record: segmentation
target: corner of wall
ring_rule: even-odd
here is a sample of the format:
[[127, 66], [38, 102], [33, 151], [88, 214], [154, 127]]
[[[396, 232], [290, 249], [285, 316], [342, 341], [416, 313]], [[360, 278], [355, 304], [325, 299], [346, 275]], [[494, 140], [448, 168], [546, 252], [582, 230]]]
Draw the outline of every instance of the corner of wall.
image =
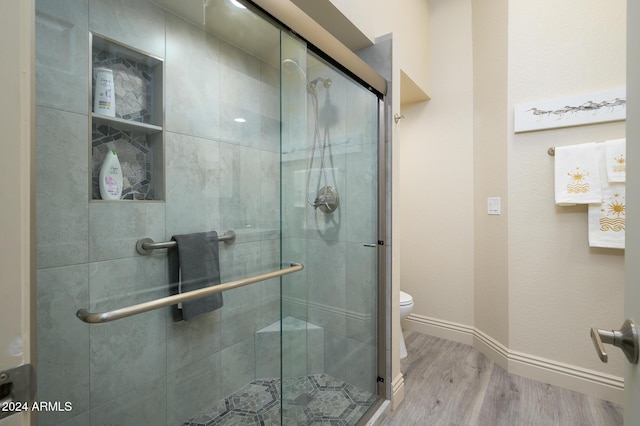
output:
[[[474, 212], [474, 325], [492, 335], [506, 347], [509, 343], [509, 330], [508, 219], [508, 157], [508, 124], [507, 115], [508, 81], [507, 77], [508, 65], [508, 0], [489, 2], [472, 0], [473, 81]], [[502, 197], [502, 215], [487, 215], [487, 197]]]
[[588, 395], [600, 399], [622, 403], [624, 396], [624, 382], [623, 378], [573, 365], [566, 364], [560, 362], [513, 350], [506, 346], [483, 331], [472, 326], [412, 314], [407, 317], [404, 324], [407, 329], [472, 346], [502, 368], [510, 373]]
[[392, 397], [391, 399], [392, 403], [391, 407], [392, 411], [396, 410], [404, 399], [404, 377], [402, 373], [399, 373], [392, 382]]

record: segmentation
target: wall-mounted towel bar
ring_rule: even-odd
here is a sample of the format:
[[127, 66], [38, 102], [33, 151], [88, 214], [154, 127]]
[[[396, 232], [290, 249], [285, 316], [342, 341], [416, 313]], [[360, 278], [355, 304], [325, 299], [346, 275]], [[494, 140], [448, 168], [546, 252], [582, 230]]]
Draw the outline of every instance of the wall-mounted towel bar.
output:
[[[136, 250], [139, 254], [143, 255], [147, 255], [153, 252], [153, 250], [173, 247], [176, 245], [176, 241], [158, 242], [154, 242], [153, 239], [148, 238], [144, 238], [137, 241], [136, 246]], [[232, 244], [236, 238], [236, 233], [232, 230], [228, 230], [222, 235], [218, 236], [218, 241], [223, 241], [228, 244]]]
[[209, 295], [270, 279], [293, 273], [304, 269], [304, 265], [297, 263], [291, 263], [290, 267], [252, 277], [220, 284], [162, 298], [106, 312], [100, 312], [94, 313], [84, 309], [77, 310], [76, 316], [82, 321], [88, 323], [104, 323], [150, 311], [184, 302], [195, 300]]

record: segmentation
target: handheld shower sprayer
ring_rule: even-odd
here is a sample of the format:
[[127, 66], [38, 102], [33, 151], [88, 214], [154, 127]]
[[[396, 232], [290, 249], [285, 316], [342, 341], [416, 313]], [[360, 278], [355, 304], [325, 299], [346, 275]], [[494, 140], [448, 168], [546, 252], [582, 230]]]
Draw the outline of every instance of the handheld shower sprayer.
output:
[[[307, 172], [307, 203], [326, 214], [335, 212], [339, 205], [339, 197], [337, 189], [333, 186], [329, 185], [327, 177], [327, 165], [325, 165], [325, 154], [328, 147], [329, 153], [329, 168], [333, 174], [334, 186], [336, 181], [331, 152], [331, 143], [329, 133], [329, 127], [335, 123], [335, 109], [331, 104], [328, 90], [333, 83], [330, 78], [317, 77], [309, 82], [305, 70], [293, 59], [287, 58], [282, 61], [283, 70], [294, 70], [302, 75], [306, 84], [306, 91], [310, 96], [313, 110], [314, 130], [311, 152]], [[311, 176], [316, 160], [316, 151], [319, 151], [319, 173], [316, 190], [317, 194], [313, 202], [309, 196], [311, 186]], [[321, 139], [320, 132], [321, 113], [318, 103], [318, 82], [326, 89], [325, 105], [323, 109], [324, 135]]]

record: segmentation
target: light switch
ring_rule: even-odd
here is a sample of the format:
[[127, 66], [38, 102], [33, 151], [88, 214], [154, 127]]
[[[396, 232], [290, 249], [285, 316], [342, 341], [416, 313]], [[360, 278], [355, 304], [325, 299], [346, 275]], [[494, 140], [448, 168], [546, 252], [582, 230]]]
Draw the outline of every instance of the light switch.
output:
[[501, 211], [500, 203], [501, 201], [500, 197], [490, 197], [487, 204], [488, 210], [488, 214], [491, 215], [500, 215]]

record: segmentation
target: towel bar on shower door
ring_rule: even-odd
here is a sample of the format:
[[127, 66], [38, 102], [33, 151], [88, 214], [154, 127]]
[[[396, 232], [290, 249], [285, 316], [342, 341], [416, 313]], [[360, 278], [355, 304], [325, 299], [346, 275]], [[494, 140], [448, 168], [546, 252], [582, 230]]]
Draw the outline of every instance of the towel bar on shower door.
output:
[[85, 309], [81, 309], [76, 312], [76, 316], [82, 321], [88, 323], [104, 323], [150, 311], [188, 301], [199, 299], [209, 295], [214, 294], [235, 288], [278, 277], [300, 271], [305, 267], [301, 264], [291, 262], [290, 267], [247, 278], [187, 292], [166, 297], [130, 306], [106, 312], [93, 313]]
[[[136, 246], [136, 250], [139, 254], [143, 255], [147, 255], [153, 252], [153, 250], [173, 247], [177, 244], [176, 241], [158, 242], [154, 242], [153, 239], [148, 238], [144, 238], [137, 241]], [[236, 233], [232, 230], [227, 230], [224, 235], [218, 236], [218, 241], [223, 241], [228, 244], [230, 244], [234, 242], [236, 238]]]

